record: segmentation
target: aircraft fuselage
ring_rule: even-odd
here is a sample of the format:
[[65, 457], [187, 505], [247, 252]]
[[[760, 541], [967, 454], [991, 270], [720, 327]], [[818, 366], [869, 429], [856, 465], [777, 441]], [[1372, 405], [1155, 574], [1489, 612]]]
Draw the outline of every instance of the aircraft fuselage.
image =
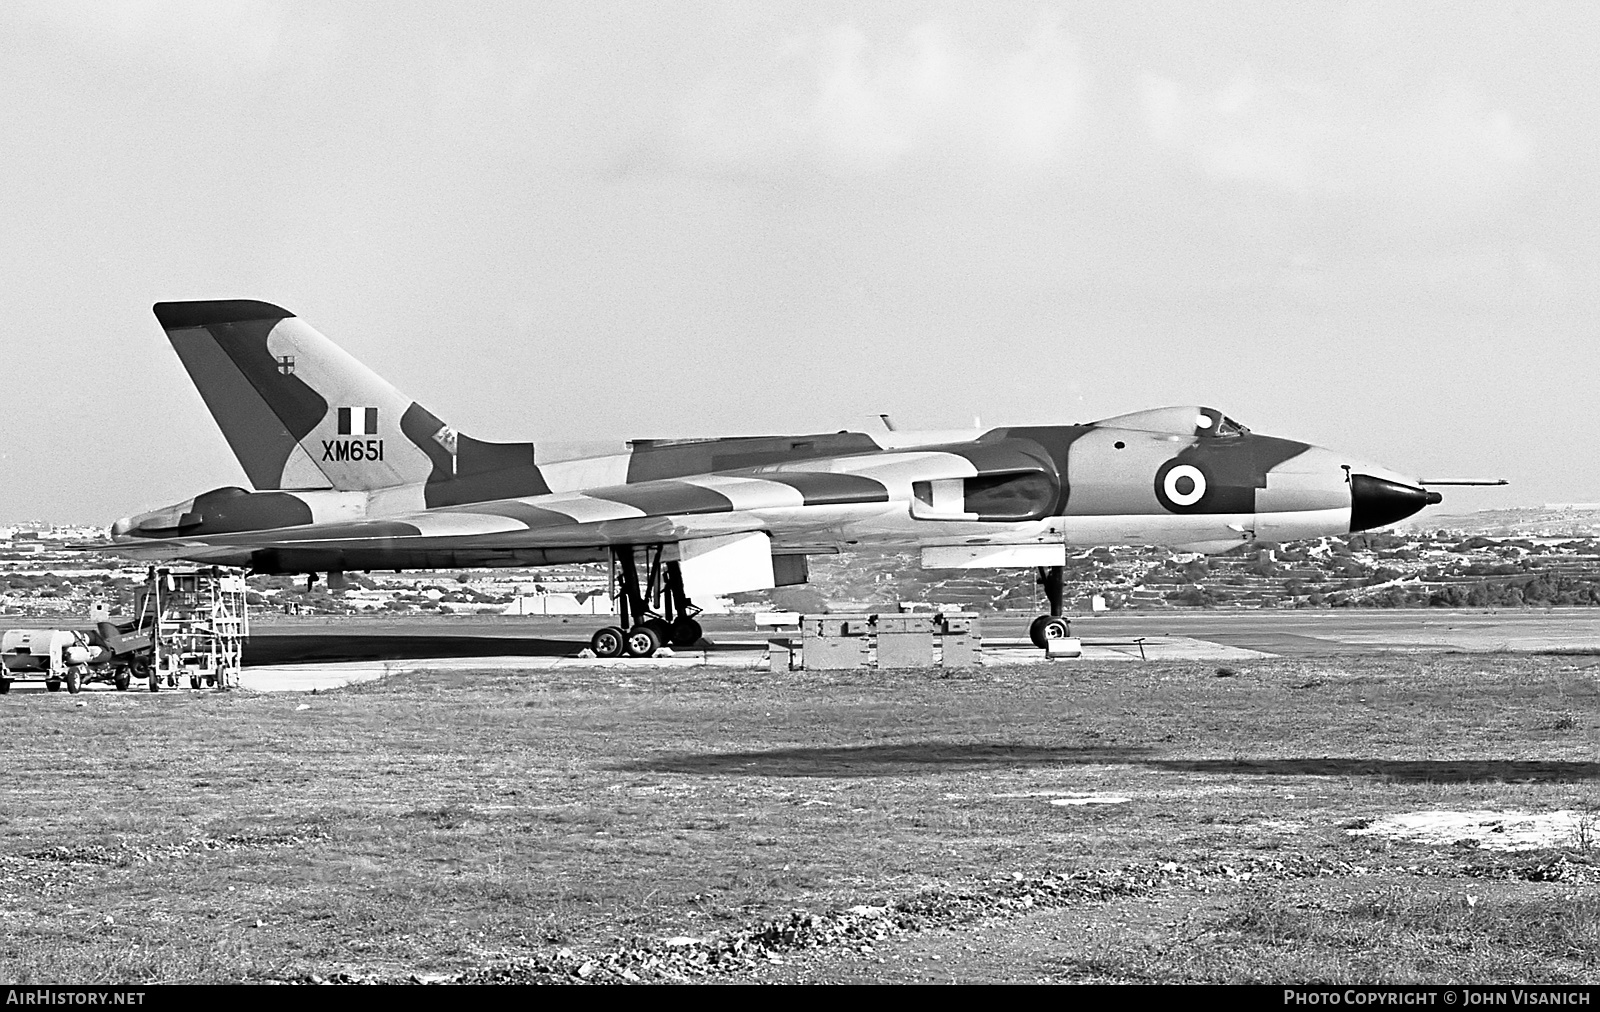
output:
[[[1280, 541], [1362, 530], [1392, 523], [1439, 499], [1402, 475], [1310, 444], [1250, 432], [1210, 408], [1168, 408], [1086, 424], [992, 429], [967, 438], [846, 432], [795, 436], [635, 442], [618, 452], [539, 460], [532, 444], [458, 444], [448, 458], [432, 440], [436, 463], [427, 481], [362, 491], [217, 489], [177, 505], [117, 521], [112, 533], [146, 557], [180, 558], [282, 573], [340, 570], [518, 566], [601, 560], [619, 543], [647, 544], [732, 531], [766, 530], [775, 554], [829, 553], [863, 545], [897, 547], [1158, 545], [1215, 553], [1255, 540]], [[594, 541], [608, 523], [653, 519], [624, 538]], [[317, 524], [314, 544], [280, 536]], [[526, 531], [539, 532], [539, 547], [527, 546]], [[206, 543], [227, 534], [227, 544]]]

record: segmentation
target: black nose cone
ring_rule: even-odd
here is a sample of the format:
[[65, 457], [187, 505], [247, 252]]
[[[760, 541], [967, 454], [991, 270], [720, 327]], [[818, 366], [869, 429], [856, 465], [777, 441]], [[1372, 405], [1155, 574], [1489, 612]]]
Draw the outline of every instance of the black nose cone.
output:
[[1356, 532], [1386, 526], [1413, 515], [1425, 506], [1440, 503], [1443, 497], [1438, 493], [1363, 474], [1352, 474], [1350, 479], [1352, 504], [1350, 530]]

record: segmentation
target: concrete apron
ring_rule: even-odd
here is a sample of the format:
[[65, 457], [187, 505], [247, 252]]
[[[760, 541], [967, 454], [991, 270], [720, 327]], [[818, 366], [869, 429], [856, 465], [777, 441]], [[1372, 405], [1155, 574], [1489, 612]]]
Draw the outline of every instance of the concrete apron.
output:
[[[597, 658], [513, 656], [312, 663], [247, 667], [242, 673], [242, 688], [262, 692], [300, 692], [331, 689], [350, 684], [376, 680], [392, 674], [427, 671], [536, 671], [577, 668], [597, 668], [630, 670], [711, 667], [741, 670], [767, 670], [768, 662], [764, 648], [678, 651], [669, 657], [601, 659]], [[1146, 637], [1143, 646], [1146, 660], [1242, 661], [1266, 658], [1271, 654], [1185, 637]], [[1070, 665], [1079, 660], [1048, 660], [1042, 651], [1023, 641], [999, 641], [983, 646], [983, 665], [1045, 664]], [[1101, 644], [1085, 640], [1081, 661], [1140, 661], [1139, 644], [1120, 642]]]

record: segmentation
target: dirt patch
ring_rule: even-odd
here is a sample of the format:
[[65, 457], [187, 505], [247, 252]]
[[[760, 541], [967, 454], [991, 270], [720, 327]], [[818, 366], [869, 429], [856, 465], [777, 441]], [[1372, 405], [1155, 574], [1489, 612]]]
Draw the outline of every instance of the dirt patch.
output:
[[1600, 845], [1600, 813], [1564, 809], [1542, 813], [1503, 810], [1429, 811], [1392, 814], [1346, 830], [1351, 836], [1373, 836], [1434, 846], [1471, 846], [1490, 850], [1517, 851], [1569, 847], [1586, 850]]

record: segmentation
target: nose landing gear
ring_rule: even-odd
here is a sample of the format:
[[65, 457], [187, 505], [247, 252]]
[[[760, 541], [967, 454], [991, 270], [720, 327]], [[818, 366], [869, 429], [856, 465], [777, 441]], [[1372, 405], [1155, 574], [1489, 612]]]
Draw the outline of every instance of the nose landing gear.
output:
[[1029, 628], [1029, 639], [1040, 649], [1048, 649], [1048, 640], [1066, 639], [1071, 637], [1070, 621], [1064, 617], [1064, 566], [1038, 568], [1038, 582], [1044, 589], [1049, 605], [1049, 614], [1035, 618]]
[[651, 657], [664, 645], [690, 646], [702, 639], [703, 629], [695, 617], [702, 610], [692, 604], [685, 591], [679, 561], [664, 559], [665, 546], [645, 546], [646, 576], [641, 580], [633, 545], [612, 550], [617, 583], [620, 625], [602, 628], [592, 636], [590, 646], [596, 656], [608, 658], [622, 656]]

